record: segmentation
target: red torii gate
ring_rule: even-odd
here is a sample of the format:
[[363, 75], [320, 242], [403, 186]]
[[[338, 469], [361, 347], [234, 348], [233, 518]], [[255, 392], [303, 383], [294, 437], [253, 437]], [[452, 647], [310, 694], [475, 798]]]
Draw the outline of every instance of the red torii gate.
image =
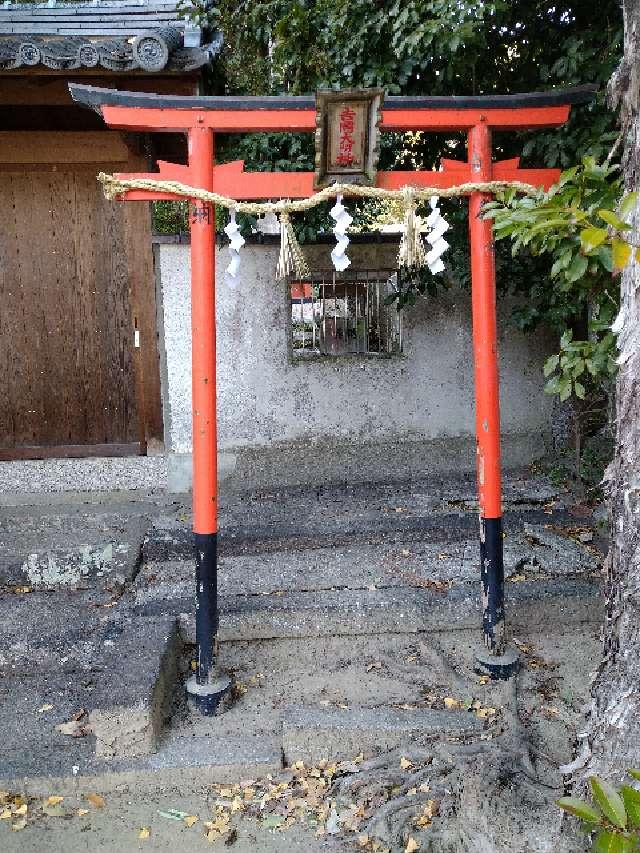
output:
[[[150, 95], [71, 84], [72, 99], [98, 111], [109, 126], [123, 130], [157, 132], [185, 132], [188, 137], [188, 166], [159, 162], [159, 173], [122, 175], [116, 177], [171, 180], [241, 200], [308, 197], [313, 194], [313, 172], [245, 173], [242, 161], [214, 166], [214, 133], [273, 131], [315, 132], [316, 112], [314, 97], [195, 97]], [[195, 200], [191, 208], [193, 482], [193, 526], [196, 557], [196, 612], [197, 672], [186, 688], [203, 713], [213, 713], [230, 684], [217, 668], [217, 445], [216, 420], [215, 239], [215, 216], [212, 204]], [[495, 301], [495, 261], [491, 222], [479, 217], [481, 205], [492, 195], [471, 191], [469, 200], [474, 368], [476, 396], [477, 469], [480, 516], [480, 550], [484, 644], [487, 652], [478, 654], [477, 665], [495, 677], [509, 677], [517, 668], [517, 656], [505, 648], [498, 368]], [[559, 179], [559, 170], [519, 169], [519, 158], [492, 163], [491, 132], [556, 127], [567, 121], [571, 105], [591, 100], [593, 87], [577, 87], [566, 90], [507, 96], [452, 97], [386, 97], [382, 113], [381, 131], [467, 131], [468, 162], [442, 160], [442, 172], [378, 172], [377, 187], [397, 190], [405, 186], [445, 188], [467, 182], [520, 181], [546, 189]], [[144, 190], [129, 190], [122, 196], [127, 200], [177, 199], [173, 194]]]

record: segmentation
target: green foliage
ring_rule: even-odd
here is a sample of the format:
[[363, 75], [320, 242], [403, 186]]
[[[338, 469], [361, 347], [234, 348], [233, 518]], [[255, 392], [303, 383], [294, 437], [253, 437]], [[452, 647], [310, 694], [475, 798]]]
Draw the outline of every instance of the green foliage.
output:
[[215, 0], [177, 0], [176, 5], [176, 11], [179, 17], [205, 30], [209, 30], [214, 28], [220, 24], [220, 10]]
[[177, 202], [171, 201], [157, 201], [152, 203], [152, 226], [154, 234], [167, 235], [177, 235], [189, 233], [188, 214], [188, 201], [182, 201]]
[[[636, 204], [637, 195], [633, 192], [620, 201], [622, 186], [618, 168], [608, 163], [599, 164], [591, 157], [584, 157], [582, 164], [564, 171], [558, 184], [536, 197], [519, 197], [511, 190], [484, 207], [484, 215], [493, 219], [496, 240], [510, 239], [513, 255], [525, 251], [534, 256], [548, 255], [552, 261], [546, 291], [546, 306], [536, 319], [544, 319], [560, 333], [560, 351], [547, 360], [544, 373], [549, 379], [545, 390], [564, 401], [573, 394], [580, 399], [609, 385], [615, 370], [616, 343], [610, 327], [618, 309], [619, 291], [612, 273], [620, 270], [628, 261], [633, 250], [627, 241], [626, 232], [631, 228], [625, 220]], [[574, 330], [585, 316], [588, 320], [581, 331], [588, 333], [577, 339]]]
[[[572, 797], [565, 797], [558, 800], [557, 805], [569, 814], [579, 819], [585, 832], [592, 836], [594, 850], [600, 853], [629, 853], [640, 850], [640, 791], [628, 785], [623, 785], [619, 789], [593, 775], [589, 780], [594, 804]], [[629, 775], [636, 779], [640, 778], [640, 771], [630, 769]]]
[[545, 387], [546, 393], [558, 395], [561, 401], [565, 401], [573, 394], [583, 401], [589, 392], [593, 393], [602, 385], [608, 386], [608, 379], [615, 374], [615, 339], [610, 330], [610, 324], [591, 322], [590, 327], [593, 332], [597, 329], [600, 333], [585, 341], [573, 341], [571, 329], [564, 332], [560, 340], [560, 352], [549, 357], [544, 365], [544, 376], [550, 377]]
[[[521, 85], [525, 79], [547, 87], [605, 80], [612, 71], [611, 57], [619, 53], [622, 21], [616, 2], [535, 4], [522, 0], [466, 0], [453, 4], [448, 0], [415, 0], [410, 4], [395, 0], [239, 0], [220, 0], [220, 20], [227, 41], [222, 61], [227, 85], [231, 91], [257, 94], [310, 92], [319, 87], [380, 86], [390, 93], [472, 94], [500, 90], [528, 90]], [[597, 14], [598, 28], [592, 25]], [[490, 54], [491, 64], [483, 61]], [[259, 76], [253, 66], [258, 62]]]
[[554, 262], [549, 275], [563, 291], [574, 291], [573, 285], [580, 281], [579, 290], [583, 289], [586, 273], [600, 277], [593, 283], [597, 288], [602, 277], [609, 279], [613, 266], [611, 248], [607, 240], [608, 230], [602, 226], [604, 222], [623, 230], [630, 227], [615, 214], [623, 190], [617, 165], [599, 164], [591, 156], [583, 158], [581, 166], [575, 166], [563, 172], [559, 182], [547, 192], [535, 197], [517, 196], [514, 190], [510, 190], [484, 207], [484, 216], [493, 219], [495, 239], [511, 238], [513, 256], [526, 247], [533, 255], [552, 254]]
[[399, 311], [406, 306], [412, 306], [417, 302], [417, 295], [435, 297], [443, 290], [451, 287], [451, 282], [445, 278], [436, 278], [424, 267], [400, 271], [398, 275], [397, 291], [385, 297], [385, 304], [396, 304]]
[[[388, 94], [456, 95], [527, 91], [590, 82], [604, 86], [619, 59], [622, 23], [618, 0], [566, 2], [542, 4], [521, 0], [467, 0], [453, 4], [448, 0], [417, 0], [411, 3], [387, 0], [220, 0], [218, 25], [226, 38], [211, 81], [215, 93], [242, 94], [305, 94], [325, 87], [382, 86]], [[614, 121], [600, 94], [593, 104], [572, 109], [570, 122], [563, 128], [529, 134], [497, 133], [493, 144], [498, 158], [522, 154], [536, 165], [570, 164], [586, 154], [601, 158], [615, 136]], [[261, 134], [247, 137], [232, 135], [218, 139], [218, 157], [221, 161], [242, 158], [250, 168], [310, 168], [313, 161], [312, 138], [304, 134]], [[464, 140], [457, 134], [395, 133], [382, 135], [380, 168], [434, 169], [442, 156], [466, 157]], [[466, 223], [461, 223], [447, 238], [468, 256]], [[318, 229], [327, 230], [327, 221], [317, 220]]]

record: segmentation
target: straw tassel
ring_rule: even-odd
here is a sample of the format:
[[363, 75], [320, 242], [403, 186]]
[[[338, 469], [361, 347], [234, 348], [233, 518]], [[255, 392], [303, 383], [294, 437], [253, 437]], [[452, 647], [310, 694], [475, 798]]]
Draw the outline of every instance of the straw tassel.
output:
[[415, 268], [424, 266], [426, 262], [426, 254], [422, 236], [424, 221], [416, 212], [417, 202], [412, 188], [406, 186], [403, 190], [404, 212], [404, 228], [401, 240], [398, 257], [398, 266], [405, 268]]
[[279, 280], [293, 274], [300, 279], [309, 275], [309, 268], [301, 248], [297, 240], [289, 215], [286, 211], [282, 211], [279, 216], [280, 224], [280, 251], [278, 263], [276, 270], [276, 276]]

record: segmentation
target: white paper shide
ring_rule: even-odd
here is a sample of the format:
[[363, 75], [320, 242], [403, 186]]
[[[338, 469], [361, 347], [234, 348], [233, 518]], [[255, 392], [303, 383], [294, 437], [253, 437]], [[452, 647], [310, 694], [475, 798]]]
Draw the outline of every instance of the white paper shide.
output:
[[450, 227], [442, 215], [438, 204], [439, 200], [437, 196], [433, 196], [430, 200], [431, 212], [427, 218], [425, 223], [427, 227], [426, 240], [431, 247], [426, 256], [426, 262], [431, 273], [435, 274], [443, 272], [445, 268], [442, 260], [442, 256], [449, 247], [449, 245], [443, 236]]
[[336, 202], [330, 211], [331, 216], [335, 222], [333, 232], [337, 242], [331, 253], [331, 257], [334, 267], [337, 271], [344, 271], [351, 263], [346, 253], [349, 241], [346, 231], [354, 220], [343, 205], [343, 196], [339, 193], [336, 198]]
[[230, 261], [225, 272], [225, 282], [231, 286], [236, 286], [238, 282], [239, 271], [240, 267], [240, 250], [245, 244], [245, 240], [242, 236], [236, 220], [236, 210], [230, 209], [230, 221], [224, 229], [224, 231], [229, 238], [229, 249]]

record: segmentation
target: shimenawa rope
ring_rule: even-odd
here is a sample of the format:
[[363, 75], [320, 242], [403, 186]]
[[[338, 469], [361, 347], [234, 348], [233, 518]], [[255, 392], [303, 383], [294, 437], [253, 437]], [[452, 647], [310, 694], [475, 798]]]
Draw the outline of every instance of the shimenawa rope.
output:
[[128, 190], [142, 190], [157, 191], [210, 202], [241, 213], [260, 215], [268, 213], [294, 213], [308, 210], [339, 195], [366, 198], [404, 200], [409, 192], [413, 202], [424, 201], [433, 196], [458, 197], [475, 192], [490, 193], [500, 192], [509, 189], [531, 196], [539, 196], [540, 190], [525, 182], [510, 181], [469, 182], [446, 188], [438, 187], [408, 187], [398, 190], [391, 190], [375, 187], [336, 183], [317, 192], [307, 198], [293, 201], [282, 199], [276, 202], [243, 202], [209, 191], [184, 184], [176, 181], [143, 179], [121, 179], [101, 172], [98, 176], [107, 198], [113, 199]]
[[[425, 263], [426, 253], [422, 240], [423, 220], [415, 213], [419, 203], [435, 196], [448, 197], [458, 197], [476, 192], [495, 193], [511, 189], [530, 196], [537, 196], [541, 192], [532, 185], [516, 181], [469, 182], [446, 188], [436, 187], [417, 187], [406, 186], [399, 190], [391, 190], [375, 187], [336, 183], [319, 191], [304, 199], [294, 200], [284, 199], [274, 202], [244, 202], [176, 181], [141, 178], [122, 179], [100, 172], [98, 177], [107, 198], [114, 199], [128, 190], [144, 190], [166, 193], [212, 203], [236, 212], [259, 216], [270, 213], [279, 214], [281, 230], [281, 246], [276, 274], [279, 279], [293, 273], [301, 279], [310, 273], [303, 253], [298, 243], [290, 219], [290, 214], [309, 210], [337, 196], [397, 200], [402, 200], [405, 212], [403, 233], [398, 260], [400, 266], [407, 267], [421, 266]], [[237, 275], [237, 262], [234, 269]]]

